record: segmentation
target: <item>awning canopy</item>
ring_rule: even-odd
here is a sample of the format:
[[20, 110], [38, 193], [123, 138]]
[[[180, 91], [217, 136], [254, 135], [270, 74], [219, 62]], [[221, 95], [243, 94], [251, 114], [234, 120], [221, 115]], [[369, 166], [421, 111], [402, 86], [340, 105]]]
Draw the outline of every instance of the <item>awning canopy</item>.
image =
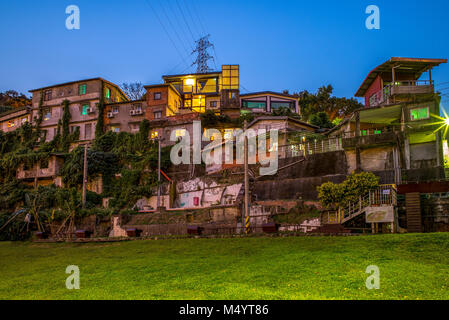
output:
[[422, 73], [427, 71], [432, 68], [438, 66], [443, 63], [447, 63], [447, 59], [432, 59], [410, 58], [394, 57], [372, 70], [362, 84], [354, 96], [359, 97], [363, 97], [371, 85], [380, 73], [381, 74], [387, 72], [391, 73], [393, 67], [396, 67], [395, 70], [397, 72], [409, 73], [415, 75], [413, 80], [417, 80], [421, 77]]
[[[401, 119], [401, 115], [402, 109], [400, 105], [396, 105], [394, 106], [382, 107], [372, 108], [368, 108], [359, 110], [360, 118], [361, 123], [383, 124], [385, 125], [396, 124], [400, 123]], [[355, 122], [355, 117], [353, 117], [351, 121]]]

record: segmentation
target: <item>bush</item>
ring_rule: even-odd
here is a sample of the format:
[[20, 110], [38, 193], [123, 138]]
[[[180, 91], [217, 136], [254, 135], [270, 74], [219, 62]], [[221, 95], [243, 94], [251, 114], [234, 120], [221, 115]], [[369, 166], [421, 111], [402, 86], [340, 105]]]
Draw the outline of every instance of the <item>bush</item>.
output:
[[364, 195], [370, 191], [379, 187], [379, 178], [369, 171], [357, 174], [353, 173], [341, 184], [336, 184], [329, 182], [323, 184], [317, 188], [319, 194], [318, 196], [323, 206], [327, 208], [335, 208], [341, 206], [345, 206], [352, 202], [358, 201], [359, 197]]

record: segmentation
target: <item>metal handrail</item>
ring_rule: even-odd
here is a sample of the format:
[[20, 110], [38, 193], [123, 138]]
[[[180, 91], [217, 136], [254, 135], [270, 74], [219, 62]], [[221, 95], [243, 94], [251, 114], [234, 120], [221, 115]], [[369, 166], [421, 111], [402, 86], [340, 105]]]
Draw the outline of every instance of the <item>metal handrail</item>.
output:
[[341, 222], [345, 222], [362, 213], [366, 207], [374, 206], [397, 205], [397, 191], [395, 185], [382, 185], [377, 189], [369, 192], [363, 196], [360, 196], [359, 201], [349, 203], [347, 207], [339, 209], [341, 220]]

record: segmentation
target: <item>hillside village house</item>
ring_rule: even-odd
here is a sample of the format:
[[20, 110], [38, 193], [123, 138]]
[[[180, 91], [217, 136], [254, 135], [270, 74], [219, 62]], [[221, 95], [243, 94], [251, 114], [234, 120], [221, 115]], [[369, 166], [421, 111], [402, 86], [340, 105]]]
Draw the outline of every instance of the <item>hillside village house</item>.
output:
[[[439, 125], [430, 125], [438, 120], [431, 115], [440, 115], [440, 95], [434, 91], [434, 85], [431, 75], [432, 68], [448, 61], [444, 59], [430, 59], [392, 58], [371, 71], [357, 92], [356, 96], [365, 98], [366, 108], [357, 111], [348, 119], [339, 126], [328, 133], [329, 137], [341, 137], [343, 141], [343, 147], [347, 155], [350, 171], [371, 171], [381, 176], [384, 183], [394, 183], [398, 184], [408, 181], [422, 181], [440, 179], [444, 179], [444, 165], [442, 131], [436, 131]], [[426, 70], [428, 74], [428, 80], [418, 80]]]
[[70, 125], [70, 131], [80, 130], [80, 141], [89, 141], [95, 139], [95, 129], [98, 116], [97, 106], [100, 101], [102, 94], [106, 102], [120, 102], [129, 100], [118, 86], [101, 78], [95, 78], [77, 81], [31, 90], [32, 95], [32, 103], [31, 116], [34, 122], [38, 117], [38, 110], [41, 99], [43, 108], [43, 118], [40, 126], [45, 134], [45, 141], [51, 141], [57, 133], [58, 123], [62, 120], [63, 112], [63, 101], [68, 100], [70, 103], [69, 107], [71, 116]]
[[[316, 187], [327, 181], [340, 182], [353, 172], [371, 171], [380, 177], [381, 183], [391, 185], [381, 192], [390, 195], [390, 200], [380, 204], [388, 207], [389, 217], [376, 224], [367, 218], [361, 218], [370, 210], [379, 206], [370, 196], [370, 203], [363, 202], [354, 204], [351, 211], [344, 208], [331, 221], [330, 216], [324, 223], [336, 223], [344, 225], [379, 226], [394, 224], [392, 229], [405, 228], [418, 231], [423, 229], [418, 195], [449, 191], [449, 187], [442, 183], [429, 187], [428, 182], [446, 179], [447, 164], [444, 159], [449, 159], [449, 148], [440, 131], [433, 124], [432, 114], [439, 114], [440, 97], [432, 80], [432, 69], [448, 61], [443, 59], [392, 58], [371, 71], [355, 95], [365, 99], [365, 108], [356, 111], [338, 126], [324, 133], [314, 126], [293, 118], [272, 116], [274, 110], [283, 107], [301, 115], [300, 100], [296, 96], [268, 91], [240, 94], [239, 65], [223, 65], [220, 71], [197, 74], [185, 74], [162, 76], [163, 83], [145, 86], [146, 94], [139, 101], [130, 101], [118, 86], [101, 78], [76, 81], [33, 90], [32, 106], [0, 114], [0, 129], [5, 132], [17, 129], [24, 123], [36, 121], [41, 97], [44, 110], [41, 126], [45, 133], [46, 142], [53, 139], [63, 112], [62, 102], [69, 99], [71, 116], [70, 127], [72, 132], [79, 130], [79, 141], [72, 146], [88, 143], [95, 138], [95, 128], [98, 118], [97, 106], [102, 96], [105, 102], [104, 119], [106, 131], [137, 133], [142, 119], [150, 120], [150, 139], [162, 139], [162, 145], [174, 144], [169, 140], [173, 132], [176, 137], [193, 134], [193, 121], [200, 121], [200, 115], [208, 110], [235, 118], [244, 113], [252, 112], [257, 118], [247, 126], [253, 129], [280, 129], [280, 139], [275, 148], [280, 156], [280, 170], [274, 177], [254, 181], [251, 191], [258, 204], [277, 203], [284, 200], [302, 198], [316, 201]], [[179, 197], [173, 201], [165, 201], [166, 206], [197, 207], [212, 206], [217, 203], [236, 206], [242, 199], [241, 183], [232, 188], [232, 201], [209, 197], [210, 182], [201, 182], [205, 189], [200, 191], [195, 179], [179, 185]], [[62, 155], [54, 154], [48, 161], [33, 168], [19, 167], [17, 178], [35, 185], [53, 183], [61, 185], [58, 174], [64, 160]], [[213, 176], [237, 164], [207, 167], [205, 172]], [[400, 210], [405, 210], [410, 225], [398, 222]], [[233, 135], [236, 129], [224, 126], [221, 130], [225, 138]], [[214, 191], [224, 195], [230, 187], [213, 184]], [[397, 192], [405, 197], [402, 209], [393, 196]], [[289, 140], [290, 135], [297, 136], [293, 142]], [[152, 197], [147, 203], [157, 203]], [[421, 80], [426, 72], [429, 78]], [[192, 175], [184, 174], [186, 180]], [[165, 193], [163, 199], [170, 198]]]

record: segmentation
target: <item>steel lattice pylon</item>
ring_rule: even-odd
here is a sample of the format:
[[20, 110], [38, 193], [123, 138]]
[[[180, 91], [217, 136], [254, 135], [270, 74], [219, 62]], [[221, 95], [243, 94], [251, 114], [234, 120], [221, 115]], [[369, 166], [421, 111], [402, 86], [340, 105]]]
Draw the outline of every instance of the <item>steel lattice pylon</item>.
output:
[[197, 73], [206, 73], [212, 70], [208, 65], [208, 60], [213, 59], [211, 60], [215, 59], [208, 53], [208, 48], [213, 47], [213, 45], [209, 40], [210, 35], [208, 35], [203, 37], [196, 41], [197, 46], [193, 53], [197, 53], [197, 57], [193, 64], [191, 65], [197, 65]]

